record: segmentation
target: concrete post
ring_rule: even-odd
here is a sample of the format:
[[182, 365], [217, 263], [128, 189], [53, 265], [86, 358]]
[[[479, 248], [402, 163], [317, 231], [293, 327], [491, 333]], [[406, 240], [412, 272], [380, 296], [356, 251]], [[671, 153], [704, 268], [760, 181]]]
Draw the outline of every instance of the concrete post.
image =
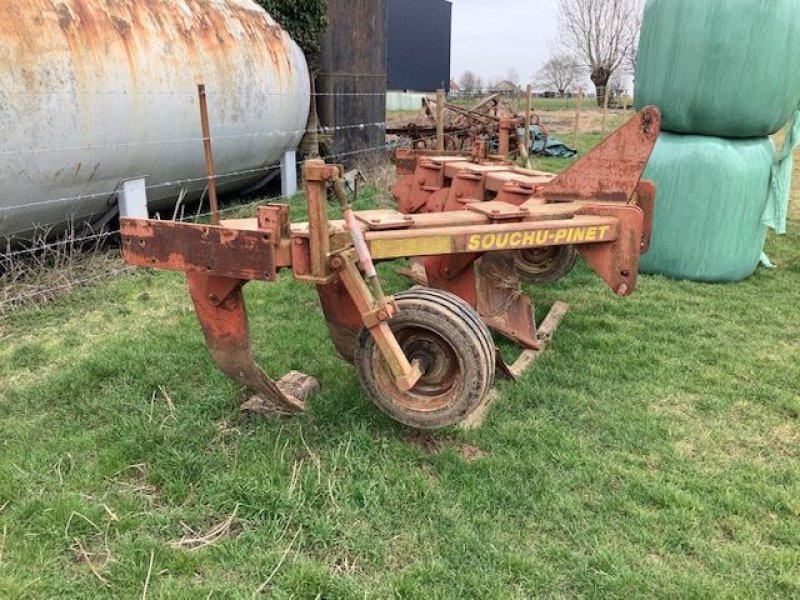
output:
[[149, 217], [145, 178], [124, 181], [121, 185], [118, 194], [118, 204], [120, 217], [125, 218], [147, 219]]
[[283, 197], [288, 198], [294, 196], [297, 192], [298, 188], [297, 175], [297, 169], [296, 152], [292, 150], [284, 152], [281, 161], [281, 193]]

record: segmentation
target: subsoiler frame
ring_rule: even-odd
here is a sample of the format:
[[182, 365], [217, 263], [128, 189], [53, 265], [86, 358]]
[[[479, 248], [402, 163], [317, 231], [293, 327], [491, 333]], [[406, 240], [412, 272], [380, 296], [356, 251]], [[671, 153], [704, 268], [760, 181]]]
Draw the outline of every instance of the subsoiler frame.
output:
[[[292, 225], [289, 206], [277, 204], [259, 207], [255, 219], [225, 221], [219, 226], [153, 220], [123, 219], [121, 223], [125, 260], [132, 265], [186, 272], [190, 292], [212, 356], [224, 374], [257, 392], [275, 412], [289, 414], [304, 410], [305, 402], [286, 380], [273, 381], [252, 359], [247, 316], [242, 289], [250, 280], [275, 281], [279, 269], [291, 269], [295, 279], [316, 285], [333, 343], [343, 358], [352, 361], [356, 338], [363, 327], [369, 330], [400, 390], [411, 390], [423, 374], [419, 365], [407, 359], [389, 324], [399, 309], [392, 297], [384, 297], [374, 275], [365, 277], [371, 262], [423, 256], [430, 286], [452, 292], [477, 310], [486, 325], [534, 352], [542, 347], [529, 298], [516, 287], [504, 287], [501, 282], [513, 267], [512, 251], [571, 244], [618, 296], [628, 296], [635, 290], [640, 256], [649, 243], [653, 188], [644, 182], [639, 188], [643, 209], [633, 204], [587, 200], [544, 202], [536, 198], [517, 206], [501, 202], [477, 202], [467, 210], [409, 215], [391, 211], [349, 212], [354, 221], [328, 221], [327, 192], [332, 187], [341, 195], [342, 167], [310, 159], [304, 168], [309, 222]], [[505, 369], [518, 375], [519, 369]]]
[[[390, 297], [378, 302], [363, 277], [350, 235], [341, 221], [328, 221], [326, 185], [341, 176], [340, 167], [309, 160], [305, 172], [309, 214], [308, 224], [291, 225], [288, 205], [260, 206], [256, 220], [222, 222], [221, 227], [154, 220], [123, 220], [123, 242], [127, 262], [151, 268], [186, 271], [190, 290], [212, 354], [219, 367], [234, 379], [257, 391], [264, 387], [282, 396], [252, 362], [242, 288], [249, 280], [275, 281], [278, 269], [291, 268], [296, 280], [316, 284], [337, 350], [350, 359], [348, 348], [361, 326], [369, 329], [402, 389], [410, 389], [420, 377], [419, 368], [408, 361], [388, 325], [398, 308]], [[398, 217], [398, 229], [374, 230], [363, 224], [365, 241], [373, 258], [381, 261], [422, 255], [430, 262], [431, 286], [454, 292], [480, 311], [489, 326], [531, 350], [540, 346], [527, 296], [518, 296], [514, 314], [502, 313], [491, 316], [485, 308], [492, 303], [493, 281], [476, 274], [474, 263], [483, 255], [554, 245], [575, 244], [587, 262], [616, 293], [624, 297], [634, 292], [642, 243], [644, 215], [637, 206], [577, 202], [525, 207], [513, 223], [479, 212], [466, 211]], [[385, 211], [358, 213], [360, 223], [368, 223], [373, 215], [387, 215]], [[302, 410], [302, 403], [288, 400], [287, 410]]]

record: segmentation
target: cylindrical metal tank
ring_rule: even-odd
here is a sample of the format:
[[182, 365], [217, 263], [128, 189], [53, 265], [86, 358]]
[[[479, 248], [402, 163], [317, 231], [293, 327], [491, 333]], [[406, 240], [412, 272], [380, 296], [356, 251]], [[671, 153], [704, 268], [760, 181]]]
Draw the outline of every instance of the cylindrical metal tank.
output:
[[183, 188], [195, 196], [206, 187], [203, 149], [196, 84], [206, 83], [216, 168], [223, 191], [248, 185], [266, 176], [263, 167], [276, 163], [284, 151], [298, 146], [307, 122], [310, 103], [310, 80], [303, 52], [263, 9], [250, 0], [16, 0], [0, 2], [0, 236], [21, 235], [36, 227], [83, 221], [92, 215], [104, 214], [116, 200], [115, 191], [122, 180], [145, 177], [151, 208], [167, 208]]

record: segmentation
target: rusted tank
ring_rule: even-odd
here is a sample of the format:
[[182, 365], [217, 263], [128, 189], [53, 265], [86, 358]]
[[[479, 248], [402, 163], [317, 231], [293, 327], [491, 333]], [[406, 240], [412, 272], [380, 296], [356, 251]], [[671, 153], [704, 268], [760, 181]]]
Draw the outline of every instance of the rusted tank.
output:
[[306, 126], [310, 102], [310, 81], [304, 53], [262, 8], [250, 0], [17, 0], [0, 3], [0, 214], [0, 236], [27, 234], [34, 227], [84, 221], [107, 212], [116, 202], [115, 191], [123, 180], [146, 177], [151, 208], [168, 210], [182, 190], [196, 197], [205, 189], [203, 148], [196, 85], [206, 84], [219, 187], [224, 191], [248, 186], [266, 176], [263, 167], [277, 162], [284, 150], [297, 148]]

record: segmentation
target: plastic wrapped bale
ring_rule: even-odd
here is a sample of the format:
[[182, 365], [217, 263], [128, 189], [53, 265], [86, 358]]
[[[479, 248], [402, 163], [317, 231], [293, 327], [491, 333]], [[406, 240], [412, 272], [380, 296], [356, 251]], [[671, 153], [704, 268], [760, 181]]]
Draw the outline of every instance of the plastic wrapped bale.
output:
[[745, 279], [755, 272], [762, 255], [768, 228], [763, 222], [770, 192], [770, 184], [775, 152], [771, 139], [731, 140], [702, 136], [686, 136], [662, 133], [643, 177], [653, 180], [657, 187], [656, 209], [651, 249], [643, 258], [641, 269], [643, 273], [664, 275], [672, 278], [708, 282], [733, 282]]
[[674, 132], [741, 138], [764, 136], [777, 132], [800, 105], [800, 0], [648, 0], [645, 10], [636, 69], [636, 106], [657, 105], [662, 111], [662, 129]]

